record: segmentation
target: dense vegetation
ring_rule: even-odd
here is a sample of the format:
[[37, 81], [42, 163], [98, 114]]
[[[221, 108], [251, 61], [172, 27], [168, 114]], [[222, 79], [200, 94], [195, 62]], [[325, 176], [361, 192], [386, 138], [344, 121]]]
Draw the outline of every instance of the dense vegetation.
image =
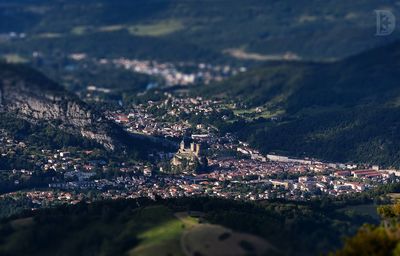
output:
[[0, 128], [5, 130], [14, 138], [19, 141], [22, 141], [29, 145], [39, 148], [48, 149], [59, 149], [63, 147], [81, 147], [84, 149], [100, 147], [91, 141], [62, 131], [56, 128], [56, 126], [49, 123], [33, 124], [7, 113], [0, 113]]
[[371, 219], [357, 215], [349, 215], [331, 208], [323, 208], [306, 204], [270, 203], [263, 205], [205, 198], [188, 198], [167, 200], [149, 201], [144, 199], [127, 201], [102, 202], [90, 204], [81, 203], [75, 206], [63, 206], [58, 208], [41, 210], [33, 213], [29, 212], [2, 221], [0, 227], [1, 236], [0, 251], [2, 255], [73, 255], [121, 255], [134, 247], [142, 241], [137, 235], [174, 219], [173, 213], [191, 210], [204, 212], [206, 221], [228, 227], [238, 231], [251, 233], [263, 237], [279, 249], [280, 254], [288, 254], [296, 252], [297, 255], [308, 255], [333, 249], [341, 244], [341, 236], [352, 233], [363, 222]]
[[333, 161], [356, 161], [400, 167], [399, 156], [400, 150], [398, 146], [400, 126], [398, 101], [400, 94], [398, 86], [399, 76], [397, 70], [399, 69], [400, 43], [395, 43], [334, 63], [272, 63], [222, 83], [204, 87], [200, 94], [210, 97], [224, 97], [239, 102], [244, 109], [264, 108], [276, 114], [273, 119], [263, 117], [251, 120], [239, 120], [235, 123], [223, 127], [225, 131], [236, 132], [242, 139], [246, 139], [266, 153], [272, 151], [299, 156], [312, 156]]
[[400, 254], [400, 243], [399, 230], [400, 226], [399, 222], [400, 218], [400, 204], [397, 203], [393, 205], [386, 205], [378, 207], [378, 212], [382, 220], [380, 226], [372, 225], [365, 225], [361, 227], [355, 236], [346, 239], [344, 247], [336, 252], [335, 255], [339, 256], [366, 255], [392, 255], [396, 256]]

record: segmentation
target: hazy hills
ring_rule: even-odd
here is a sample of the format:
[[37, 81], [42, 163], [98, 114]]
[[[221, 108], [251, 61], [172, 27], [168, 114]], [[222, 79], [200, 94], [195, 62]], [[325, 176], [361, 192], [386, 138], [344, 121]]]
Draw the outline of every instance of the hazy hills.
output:
[[399, 166], [400, 147], [398, 147], [400, 126], [400, 113], [399, 102], [400, 90], [399, 86], [400, 76], [398, 72], [399, 68], [400, 44], [394, 43], [385, 47], [374, 49], [338, 62], [330, 63], [271, 63], [263, 67], [237, 77], [220, 84], [204, 87], [202, 94], [208, 96], [216, 96], [233, 98], [240, 102], [244, 103], [250, 108], [260, 106], [273, 111], [280, 110], [279, 121], [272, 121], [265, 119], [249, 121], [243, 126], [232, 126], [233, 132], [237, 132], [265, 152], [276, 151], [296, 155], [305, 155], [340, 161], [359, 161]]
[[224, 1], [185, 1], [175, 0], [127, 1], [92, 0], [83, 2], [75, 0], [69, 1], [58, 0], [54, 1], [45, 0], [17, 1], [4, 0], [0, 6], [0, 32], [7, 33], [13, 31], [26, 33], [27, 39], [0, 43], [0, 49], [4, 52], [16, 52], [29, 54], [33, 51], [54, 52], [71, 52], [84, 51], [96, 56], [121, 56], [170, 60], [223, 60], [227, 58], [226, 50], [233, 49], [244, 53], [245, 59], [248, 53], [255, 53], [267, 58], [271, 55], [279, 55], [291, 52], [306, 59], [319, 59], [340, 58], [394, 40], [400, 36], [398, 32], [390, 37], [375, 37], [375, 9], [390, 9], [396, 12], [396, 4], [391, 1], [364, 0], [355, 2], [330, 0], [326, 1], [267, 1], [251, 0], [244, 3], [240, 0]]

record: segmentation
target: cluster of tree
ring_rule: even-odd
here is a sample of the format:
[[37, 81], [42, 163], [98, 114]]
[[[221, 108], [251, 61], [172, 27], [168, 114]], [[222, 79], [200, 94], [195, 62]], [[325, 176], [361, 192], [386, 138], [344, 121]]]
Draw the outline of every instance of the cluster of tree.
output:
[[28, 156], [25, 151], [21, 150], [17, 150], [14, 154], [10, 154], [10, 153], [4, 156], [0, 156], [0, 170], [24, 169], [36, 170], [36, 167], [33, 162], [28, 159]]
[[382, 220], [379, 226], [367, 224], [360, 228], [356, 235], [347, 239], [343, 248], [332, 254], [333, 255], [342, 256], [369, 255], [373, 256], [400, 255], [400, 204], [397, 203], [393, 205], [385, 205], [378, 207], [378, 212]]
[[78, 146], [84, 148], [99, 148], [99, 145], [91, 141], [62, 131], [56, 128], [56, 125], [44, 122], [42, 123], [33, 124], [25, 120], [18, 118], [11, 114], [5, 113], [0, 113], [0, 129], [6, 130], [10, 135], [12, 137], [19, 141], [23, 141], [27, 144], [40, 148], [53, 149], [58, 149], [64, 147], [74, 146]]
[[[0, 201], [0, 219], [2, 219], [15, 215], [19, 214], [25, 210], [30, 209], [34, 207], [34, 205], [29, 198], [22, 198], [19, 200], [15, 200], [11, 198], [5, 198], [1, 200]], [[3, 230], [3, 225], [0, 229], [1, 230]], [[2, 231], [0, 231], [0, 234], [3, 234]], [[0, 245], [3, 241], [0, 240]], [[7, 226], [6, 229], [8, 229]]]

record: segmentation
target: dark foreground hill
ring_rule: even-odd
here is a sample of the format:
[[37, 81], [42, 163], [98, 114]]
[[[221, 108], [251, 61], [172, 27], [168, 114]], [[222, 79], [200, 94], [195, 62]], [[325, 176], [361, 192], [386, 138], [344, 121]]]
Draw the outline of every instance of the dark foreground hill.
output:
[[400, 122], [400, 97], [400, 43], [395, 43], [388, 46], [376, 49], [333, 63], [271, 63], [263, 67], [241, 75], [223, 83], [204, 87], [199, 94], [211, 97], [217, 96], [233, 99], [246, 105], [249, 110], [259, 106], [276, 114], [274, 120], [261, 118], [238, 125], [233, 125], [227, 129], [240, 135], [265, 152], [275, 151], [298, 156], [311, 156], [330, 160], [345, 161], [357, 161], [395, 166], [400, 166]]
[[16, 216], [0, 222], [0, 254], [9, 256], [20, 255], [155, 255], [163, 256], [170, 255], [182, 255], [188, 251], [193, 255], [218, 255], [232, 248], [236, 248], [236, 255], [314, 255], [332, 250], [340, 246], [342, 236], [352, 233], [367, 219], [357, 215], [348, 215], [333, 208], [324, 208], [305, 204], [273, 203], [262, 205], [207, 198], [148, 201], [144, 199], [94, 203], [90, 204], [81, 203], [75, 206], [64, 206], [54, 209], [39, 210]]
[[[32, 125], [44, 128], [44, 124], [49, 125], [54, 130], [92, 141], [110, 151], [135, 151], [139, 154], [145, 154], [146, 145], [152, 145], [143, 139], [136, 137], [134, 138], [129, 135], [120, 127], [105, 118], [74, 95], [66, 91], [62, 87], [50, 80], [40, 73], [25, 66], [12, 65], [0, 63], [0, 114], [2, 118], [1, 123], [2, 127], [12, 132], [19, 129], [18, 126], [27, 126], [17, 120], [20, 119], [27, 121]], [[34, 132], [36, 129], [20, 129], [23, 132]], [[45, 140], [48, 138], [36, 138]], [[15, 123], [16, 127], [12, 127]]]

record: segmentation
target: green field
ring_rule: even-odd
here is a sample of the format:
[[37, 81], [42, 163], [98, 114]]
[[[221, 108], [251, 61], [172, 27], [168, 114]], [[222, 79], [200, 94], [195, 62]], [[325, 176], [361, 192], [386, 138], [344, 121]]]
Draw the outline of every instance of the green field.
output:
[[86, 34], [89, 29], [87, 26], [78, 26], [74, 27], [71, 31], [71, 34], [76, 35], [82, 35]]
[[136, 247], [129, 252], [129, 255], [137, 255], [143, 256], [150, 255], [184, 255], [181, 251], [180, 242], [180, 238], [185, 228], [184, 222], [183, 221], [172, 216], [169, 216], [166, 221], [139, 234], [137, 238], [141, 239], [141, 243]]
[[3, 54], [3, 58], [7, 61], [6, 62], [15, 64], [24, 63], [28, 62], [29, 61], [25, 58], [17, 54], [5, 54], [4, 56]]
[[[99, 33], [115, 32], [123, 30], [127, 30], [131, 35], [138, 36], [143, 36], [154, 37], [165, 36], [179, 31], [185, 28], [182, 21], [173, 19], [169, 19], [167, 20], [161, 20], [156, 22], [150, 23], [144, 23], [129, 25], [131, 24], [119, 24], [103, 26], [96, 27], [94, 26], [76, 26], [69, 32], [73, 35], [78, 36], [82, 36], [90, 33], [101, 32]], [[59, 35], [58, 34], [51, 33], [42, 34], [42, 38], [53, 38], [52, 35]]]
[[178, 20], [170, 19], [172, 20], [167, 20], [159, 21], [155, 23], [145, 24], [140, 24], [129, 27], [129, 31], [132, 35], [139, 36], [153, 36], [151, 37], [164, 36], [181, 30], [185, 27], [184, 26], [182, 22]]
[[123, 25], [109, 25], [111, 26], [106, 26], [100, 27], [99, 26], [98, 31], [103, 32], [112, 32], [121, 30], [125, 28], [127, 28]]
[[284, 114], [284, 110], [269, 111], [268, 109], [262, 108], [252, 108], [250, 109], [236, 109], [233, 111], [235, 115], [243, 118], [249, 121], [251, 121], [259, 118], [263, 118], [267, 119], [279, 116], [283, 114]]
[[64, 36], [63, 34], [57, 33], [42, 33], [35, 36], [36, 39], [51, 39], [60, 38]]

